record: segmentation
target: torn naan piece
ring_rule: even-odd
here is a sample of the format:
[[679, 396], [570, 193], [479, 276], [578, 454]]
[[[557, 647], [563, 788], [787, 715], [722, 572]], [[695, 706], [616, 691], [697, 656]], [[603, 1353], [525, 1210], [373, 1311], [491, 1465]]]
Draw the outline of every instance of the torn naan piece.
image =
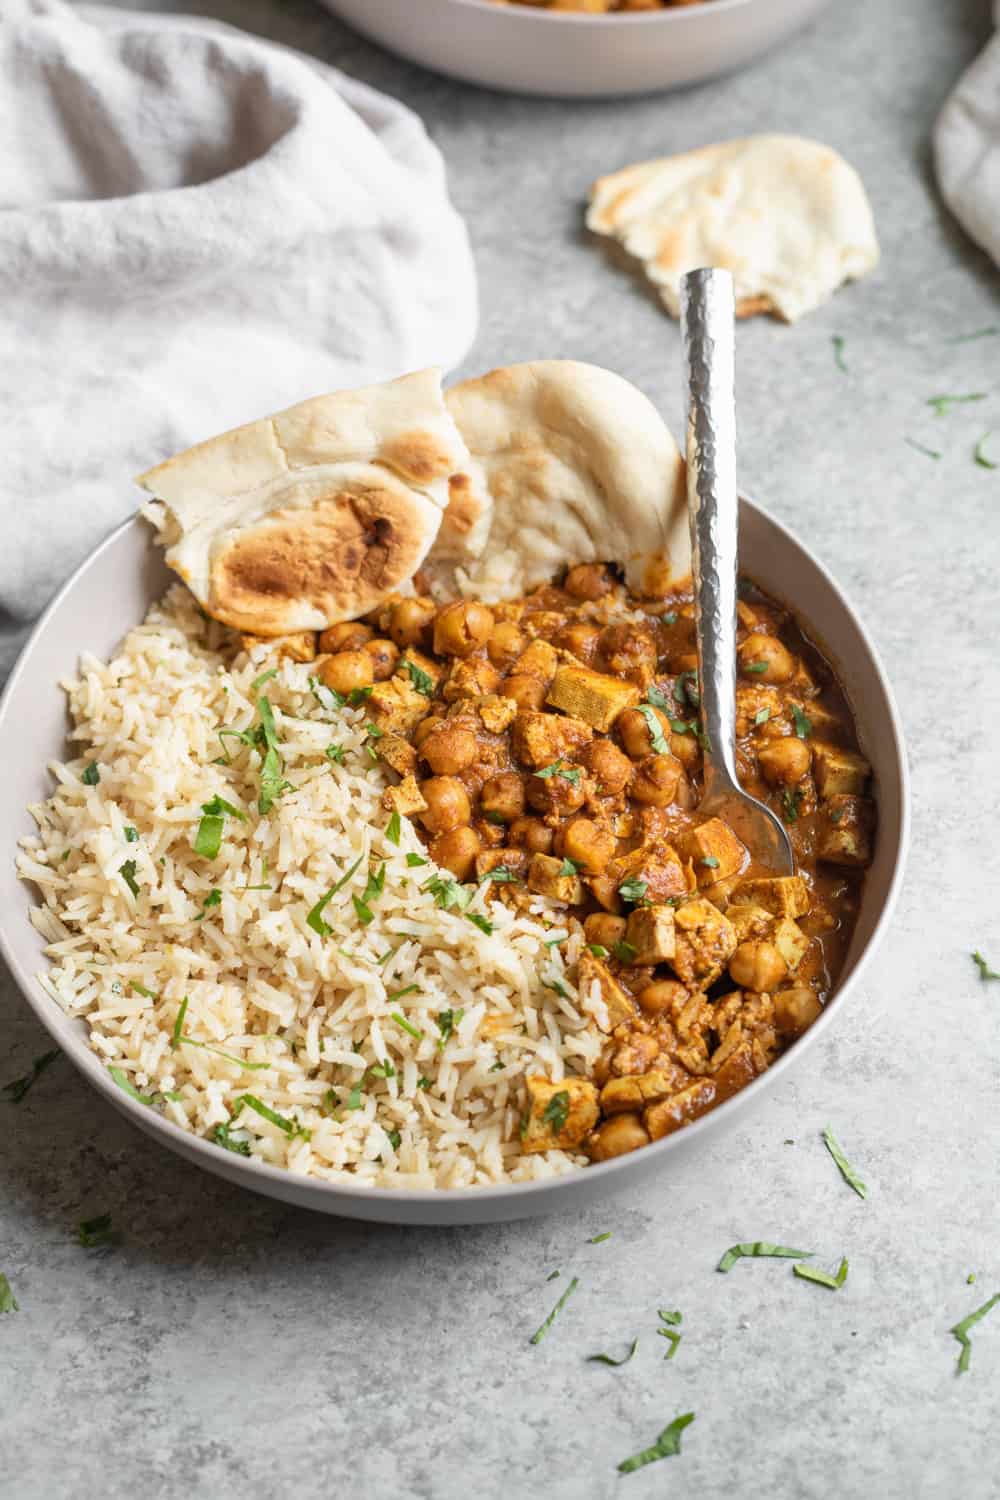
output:
[[843, 282], [861, 277], [878, 263], [879, 252], [871, 208], [860, 177], [836, 152], [816, 142], [793, 136], [759, 135], [635, 165], [597, 180], [592, 189], [587, 221], [590, 230], [616, 238], [643, 266], [671, 315], [679, 318], [681, 278], [685, 272], [705, 265], [730, 269], [735, 279], [738, 317], [769, 312], [790, 323], [825, 302]]
[[199, 444], [140, 476], [137, 482], [156, 498], [144, 510], [160, 531], [168, 564], [180, 575], [209, 614], [227, 624], [265, 637], [318, 629], [364, 614], [413, 576], [439, 533], [453, 475], [466, 476], [466, 516], [488, 509], [488, 498], [475, 492], [467, 449], [444, 402], [439, 371], [430, 368], [381, 385], [317, 397]]
[[596, 560], [620, 563], [632, 591], [657, 597], [691, 574], [683, 463], [673, 439], [652, 403], [627, 381], [599, 367], [572, 361], [539, 361], [501, 368], [447, 391], [446, 402], [472, 457], [469, 484], [475, 494], [485, 487], [492, 501], [485, 540], [476, 536], [477, 551], [462, 558], [453, 545], [434, 544], [426, 569], [440, 587], [489, 600], [513, 596], [555, 577], [569, 565]]

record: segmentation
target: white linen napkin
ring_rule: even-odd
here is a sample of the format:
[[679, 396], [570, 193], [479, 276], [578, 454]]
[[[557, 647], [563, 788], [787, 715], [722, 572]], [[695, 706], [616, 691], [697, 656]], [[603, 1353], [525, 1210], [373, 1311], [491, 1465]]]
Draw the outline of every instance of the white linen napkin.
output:
[[[935, 167], [942, 195], [971, 238], [1000, 266], [1000, 29], [961, 77], [937, 119], [933, 136]], [[994, 21], [1000, 27], [1000, 0], [994, 0]]]
[[326, 67], [217, 23], [98, 9], [72, 11], [57, 0], [2, 0], [0, 26], [0, 408], [4, 413], [1, 495], [5, 538], [0, 553], [0, 666], [9, 665], [17, 639], [66, 575], [139, 500], [131, 476], [196, 440], [315, 394], [462, 359], [476, 331], [476, 281], [465, 229], [447, 197], [442, 161], [417, 118], [404, 107]]

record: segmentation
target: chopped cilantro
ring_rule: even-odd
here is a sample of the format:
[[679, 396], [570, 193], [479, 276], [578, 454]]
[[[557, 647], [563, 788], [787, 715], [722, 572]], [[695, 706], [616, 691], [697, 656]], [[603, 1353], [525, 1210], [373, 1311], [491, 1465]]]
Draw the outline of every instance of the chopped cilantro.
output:
[[264, 671], [253, 680], [250, 686], [251, 693], [256, 693], [264, 683], [274, 678], [278, 675], [278, 668], [271, 668]]
[[698, 674], [697, 669], [690, 669], [678, 675], [674, 687], [674, 699], [682, 705], [689, 704], [696, 708], [700, 707], [700, 693], [698, 685]]
[[934, 410], [936, 416], [946, 415], [953, 406], [963, 404], [980, 401], [986, 398], [987, 393], [973, 393], [960, 395], [944, 395], [931, 398], [925, 403]]
[[574, 785], [578, 785], [582, 773], [579, 768], [568, 767], [562, 757], [548, 765], [532, 773], [539, 779], [547, 779], [557, 776]]
[[826, 1125], [822, 1132], [822, 1137], [825, 1144], [846, 1183], [864, 1200], [867, 1196], [867, 1186], [850, 1163], [830, 1127]]
[[934, 450], [905, 435], [904, 440], [911, 448], [934, 460], [939, 460], [942, 456], [940, 451]]
[[418, 1040], [422, 1039], [423, 1033], [403, 1016], [400, 1012], [391, 1012], [391, 1019], [405, 1031], [414, 1038]]
[[612, 951], [615, 958], [620, 962], [624, 964], [631, 964], [637, 955], [637, 948], [630, 943], [624, 940], [619, 940], [614, 945]]
[[565, 930], [561, 930], [551, 934], [544, 942], [544, 946], [551, 948], [557, 946], [569, 938], [570, 934]]
[[839, 335], [833, 335], [831, 341], [833, 346], [835, 363], [840, 370], [845, 373], [849, 370], [844, 358], [844, 352], [845, 340], [843, 336]]
[[612, 1238], [613, 1232], [609, 1231], [605, 1231], [590, 1238], [586, 1243], [595, 1244], [600, 1244]]
[[443, 1048], [464, 1016], [464, 1008], [441, 1010], [436, 1019], [436, 1023], [441, 1034], [438, 1044], [439, 1049]]
[[233, 1135], [231, 1129], [232, 1121], [227, 1121], [216, 1125], [210, 1134], [209, 1139], [215, 1144], [233, 1153], [248, 1157], [251, 1153], [251, 1144], [248, 1138]]
[[623, 900], [631, 904], [638, 904], [645, 899], [648, 888], [647, 883], [635, 877], [631, 877], [618, 886], [618, 893]]
[[189, 1004], [189, 997], [185, 996], [182, 1001], [177, 1014], [172, 1032], [170, 1046], [173, 1051], [181, 1044], [184, 1025]]
[[986, 958], [978, 951], [974, 951], [971, 956], [978, 969], [981, 981], [991, 981], [1000, 980], [1000, 973], [992, 968]]
[[793, 703], [791, 706], [796, 735], [801, 739], [809, 738], [812, 728], [812, 722], [799, 705]]
[[401, 1144], [401, 1132], [397, 1129], [393, 1129], [387, 1132], [387, 1136], [394, 1151], [398, 1151]]
[[401, 819], [398, 810], [393, 810], [386, 828], [386, 838], [389, 842], [398, 847], [400, 842], [401, 834]]
[[311, 1132], [298, 1125], [293, 1121], [271, 1109], [255, 1096], [248, 1093], [242, 1095], [236, 1102], [236, 1109], [233, 1116], [235, 1121], [244, 1106], [248, 1107], [277, 1127], [290, 1137], [300, 1136], [306, 1140], [310, 1138]]
[[833, 1290], [839, 1290], [846, 1281], [848, 1273], [848, 1262], [846, 1258], [842, 1258], [836, 1275], [831, 1275], [807, 1264], [794, 1264], [793, 1269], [794, 1275]]
[[413, 868], [425, 866], [429, 861], [424, 857], [412, 852], [406, 854], [406, 863], [408, 867]]
[[551, 1126], [554, 1134], [558, 1136], [564, 1128], [569, 1115], [570, 1107], [570, 1096], [568, 1090], [560, 1090], [551, 1097], [546, 1106], [542, 1116], [543, 1122]]
[[484, 874], [480, 879], [480, 884], [493, 883], [521, 883], [521, 878], [515, 871], [504, 865], [498, 865]]
[[346, 754], [344, 748], [341, 744], [334, 742], [327, 747], [324, 753], [327, 759], [340, 765], [345, 764]]
[[647, 701], [652, 707], [669, 713], [670, 709], [670, 699], [655, 683], [651, 683], [647, 690]]
[[994, 470], [1000, 466], [997, 461], [990, 459], [985, 452], [985, 447], [993, 432], [988, 430], [977, 442], [974, 452], [975, 462], [980, 466], [987, 469]]
[[85, 1248], [98, 1248], [112, 1243], [115, 1237], [115, 1233], [112, 1227], [112, 1216], [107, 1213], [87, 1220], [79, 1221], [77, 1228], [77, 1239], [79, 1244]]
[[661, 1431], [653, 1445], [620, 1462], [617, 1467], [620, 1473], [630, 1473], [642, 1468], [651, 1463], [670, 1456], [677, 1456], [680, 1452], [680, 1438], [683, 1431], [695, 1418], [694, 1413], [687, 1413], [677, 1417], [665, 1428]]
[[113, 1080], [124, 1092], [137, 1101], [148, 1106], [155, 1106], [159, 1101], [159, 1094], [142, 1095], [135, 1087], [123, 1069], [115, 1066], [109, 1066], [108, 1071]]
[[352, 1088], [350, 1092], [346, 1103], [345, 1108], [349, 1110], [354, 1111], [362, 1107], [362, 1093], [364, 1077], [364, 1075]]
[[552, 1310], [530, 1339], [531, 1344], [536, 1345], [541, 1342], [569, 1298], [579, 1285], [578, 1278], [574, 1276]]
[[0, 1314], [7, 1314], [19, 1310], [19, 1305], [12, 1290], [6, 1274], [0, 1273]]
[[661, 725], [654, 708], [648, 703], [638, 704], [638, 710], [645, 720], [649, 732], [652, 749], [657, 754], [669, 754], [669, 746], [663, 734]]
[[16, 1103], [20, 1102], [30, 1090], [39, 1077], [60, 1055], [58, 1049], [47, 1052], [34, 1059], [28, 1073], [0, 1087], [0, 1095], [9, 1102]]
[[487, 935], [492, 935], [494, 929], [493, 924], [486, 916], [478, 913], [466, 913], [467, 920], [477, 927], [481, 931]]
[[333, 930], [323, 919], [323, 912], [329, 902], [347, 883], [361, 864], [365, 855], [361, 854], [348, 869], [338, 882], [325, 893], [309, 912], [306, 918], [307, 925], [321, 937], [329, 936]]
[[410, 678], [412, 685], [417, 692], [427, 697], [433, 696], [434, 688], [434, 679], [415, 662], [405, 655], [400, 666], [406, 671]]
[[759, 659], [754, 661], [743, 663], [743, 667], [746, 672], [759, 675], [767, 672], [769, 663], [763, 659]]
[[133, 843], [139, 840], [139, 836], [137, 829], [134, 826], [126, 825], [123, 831], [126, 842]]
[[389, 1079], [396, 1076], [396, 1069], [390, 1061], [386, 1060], [385, 1062], [372, 1066], [367, 1070], [369, 1076], [382, 1079]]
[[701, 858], [699, 862], [702, 866], [712, 869], [718, 869], [720, 863], [717, 857], [709, 855]]
[[956, 336], [949, 338], [944, 342], [951, 343], [962, 343], [977, 340], [984, 337], [997, 336], [1000, 332], [1000, 326], [992, 325], [994, 326], [988, 326], [968, 334]]
[[450, 877], [434, 876], [420, 888], [431, 893], [437, 906], [444, 910], [448, 910], [461, 904], [464, 899], [464, 889], [457, 881]]
[[609, 950], [601, 944], [587, 944], [588, 951], [596, 957], [603, 959], [609, 957]]
[[248, 1071], [260, 1071], [267, 1070], [272, 1066], [270, 1062], [250, 1062], [213, 1045], [183, 1034], [178, 1037], [178, 1043], [207, 1051]]
[[432, 1088], [432, 1080], [425, 1076], [422, 1076], [418, 1079], [417, 1086], [419, 1090], [426, 1091]]
[[134, 980], [128, 981], [130, 988], [145, 998], [157, 1001], [159, 997], [157, 993], [150, 990]]
[[796, 822], [799, 816], [799, 806], [802, 792], [796, 788], [786, 788], [782, 795], [782, 813], [785, 821], [790, 824]]
[[587, 1362], [596, 1362], [613, 1367], [619, 1367], [629, 1362], [635, 1354], [639, 1339], [635, 1337], [632, 1342], [626, 1354], [621, 1359], [616, 1359], [604, 1353], [593, 1354], [587, 1357]]
[[754, 719], [755, 726], [759, 726], [768, 721], [771, 711], [769, 707], [764, 707], [757, 712]]
[[577, 875], [582, 866], [568, 856], [563, 858], [562, 863], [557, 873], [561, 877]]
[[807, 1252], [767, 1242], [744, 1242], [734, 1246], [725, 1252], [717, 1267], [719, 1272], [729, 1272], [739, 1258], [791, 1258], [797, 1260], [810, 1259], [815, 1252]]
[[309, 676], [308, 683], [310, 690], [317, 703], [328, 712], [335, 712], [339, 709], [344, 707], [346, 701], [340, 693], [326, 686], [315, 677]]
[[137, 868], [136, 861], [132, 860], [126, 860], [119, 868], [119, 873], [134, 897], [138, 897], [140, 889], [135, 877]]
[[663, 624], [667, 626], [672, 626], [676, 623], [678, 616], [676, 612], [671, 611], [664, 614], [661, 618]]
[[100, 780], [100, 773], [98, 765], [96, 761], [91, 761], [85, 768], [81, 774], [80, 778], [83, 784], [90, 786], [94, 786], [98, 784]]
[[218, 888], [212, 888], [206, 897], [203, 902], [202, 910], [194, 920], [198, 921], [202, 920], [206, 914], [208, 910], [221, 904], [222, 896], [222, 891]]

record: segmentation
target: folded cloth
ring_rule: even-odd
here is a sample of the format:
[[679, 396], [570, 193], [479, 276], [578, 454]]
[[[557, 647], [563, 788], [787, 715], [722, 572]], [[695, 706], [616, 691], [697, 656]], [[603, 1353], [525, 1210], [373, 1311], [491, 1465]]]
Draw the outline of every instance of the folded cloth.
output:
[[[967, 70], [949, 97], [936, 122], [933, 139], [936, 172], [942, 195], [971, 238], [1000, 266], [1000, 29]], [[1000, 0], [994, 0], [994, 20], [1000, 26]]]
[[3, 546], [0, 550], [0, 666], [9, 664], [16, 640], [61, 580], [139, 500], [131, 476], [191, 442], [320, 392], [389, 377], [429, 364], [455, 365], [476, 333], [475, 275], [464, 226], [448, 200], [441, 158], [417, 118], [404, 107], [327, 67], [214, 22], [99, 9], [73, 10], [55, 0], [2, 0], [0, 34], [0, 405], [4, 413]]

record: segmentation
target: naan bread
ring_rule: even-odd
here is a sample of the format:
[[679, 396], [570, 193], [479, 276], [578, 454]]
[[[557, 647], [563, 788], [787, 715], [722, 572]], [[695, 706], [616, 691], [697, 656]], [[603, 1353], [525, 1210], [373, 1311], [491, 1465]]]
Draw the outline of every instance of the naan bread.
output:
[[878, 263], [879, 253], [871, 209], [859, 176], [836, 152], [815, 142], [792, 136], [760, 135], [632, 166], [598, 180], [593, 186], [587, 224], [595, 232], [616, 237], [642, 264], [672, 316], [679, 317], [681, 276], [690, 269], [712, 265], [730, 270], [735, 278], [738, 316], [768, 311], [791, 323], [828, 299], [844, 281], [859, 278]]
[[137, 482], [157, 498], [146, 510], [167, 546], [166, 558], [213, 618], [266, 637], [325, 627], [364, 613], [413, 576], [437, 536], [449, 501], [449, 480], [459, 475], [464, 502], [452, 529], [468, 520], [468, 536], [490, 504], [471, 479], [469, 455], [443, 399], [439, 371], [430, 369], [377, 386], [318, 397], [195, 446], [142, 475]]
[[595, 560], [619, 562], [634, 592], [655, 594], [690, 575], [690, 553], [682, 461], [672, 437], [651, 402], [625, 380], [596, 366], [569, 361], [539, 361], [500, 369], [452, 388], [446, 395], [447, 405], [472, 456], [469, 483], [474, 494], [485, 488], [493, 502], [484, 545], [455, 569], [459, 554], [453, 545], [436, 544], [427, 562], [432, 578], [449, 571], [462, 592], [489, 599], [508, 597], [550, 579], [569, 564]]

